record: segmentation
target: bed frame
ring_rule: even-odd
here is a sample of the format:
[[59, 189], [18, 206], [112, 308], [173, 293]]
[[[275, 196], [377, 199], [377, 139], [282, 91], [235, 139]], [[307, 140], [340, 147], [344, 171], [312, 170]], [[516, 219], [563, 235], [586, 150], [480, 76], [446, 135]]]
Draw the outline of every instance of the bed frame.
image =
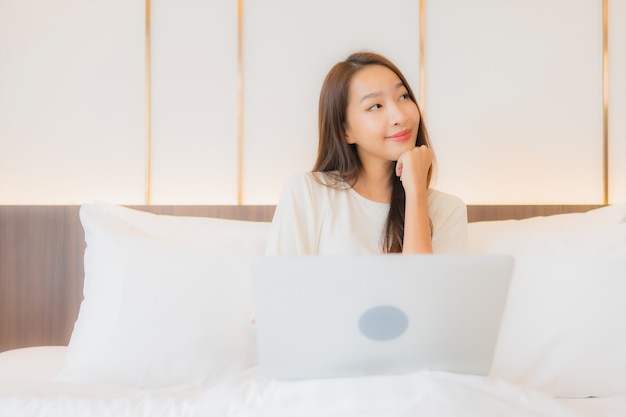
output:
[[[0, 206], [0, 352], [21, 347], [51, 345], [67, 345], [76, 319], [82, 298], [83, 276], [84, 233], [79, 220], [79, 206], [13, 206]], [[130, 206], [134, 208], [161, 214], [214, 217], [259, 221], [271, 221], [275, 206]], [[602, 206], [594, 205], [561, 205], [481, 206], [468, 206], [468, 218], [470, 222], [477, 221], [516, 219], [574, 212], [582, 212]]]

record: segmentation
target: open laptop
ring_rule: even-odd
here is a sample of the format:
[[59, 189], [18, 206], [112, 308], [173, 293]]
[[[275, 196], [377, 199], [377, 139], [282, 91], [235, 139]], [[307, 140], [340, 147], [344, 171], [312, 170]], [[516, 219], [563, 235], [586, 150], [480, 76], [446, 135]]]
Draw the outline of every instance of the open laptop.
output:
[[403, 373], [426, 369], [485, 375], [490, 369], [513, 268], [513, 257], [504, 255], [414, 255], [386, 254], [382, 255], [328, 256], [273, 256], [256, 258], [252, 265], [253, 292], [255, 304], [259, 367], [261, 376], [279, 379], [293, 379]]

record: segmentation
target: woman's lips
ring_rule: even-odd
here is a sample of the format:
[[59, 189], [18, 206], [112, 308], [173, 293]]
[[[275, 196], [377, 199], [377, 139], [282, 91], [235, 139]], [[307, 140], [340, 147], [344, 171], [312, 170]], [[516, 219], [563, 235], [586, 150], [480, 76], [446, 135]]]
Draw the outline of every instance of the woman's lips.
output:
[[412, 130], [408, 129], [399, 132], [393, 135], [386, 137], [386, 139], [400, 142], [408, 140], [411, 136], [411, 131]]

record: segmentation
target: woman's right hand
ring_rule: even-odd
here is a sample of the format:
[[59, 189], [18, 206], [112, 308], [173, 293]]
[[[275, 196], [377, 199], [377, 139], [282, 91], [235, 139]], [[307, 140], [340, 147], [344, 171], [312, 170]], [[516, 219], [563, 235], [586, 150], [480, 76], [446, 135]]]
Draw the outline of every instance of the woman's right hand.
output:
[[424, 145], [421, 145], [403, 153], [399, 158], [396, 164], [396, 174], [400, 179], [403, 185], [407, 197], [412, 196], [414, 197], [421, 193], [426, 191], [428, 186], [428, 172], [434, 160], [434, 153], [432, 149]]

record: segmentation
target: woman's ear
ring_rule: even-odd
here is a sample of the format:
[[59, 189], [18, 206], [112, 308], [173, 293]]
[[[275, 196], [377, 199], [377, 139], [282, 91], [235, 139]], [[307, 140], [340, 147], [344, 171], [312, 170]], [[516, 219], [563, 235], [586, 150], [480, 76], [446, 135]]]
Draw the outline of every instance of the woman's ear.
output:
[[347, 127], [345, 123], [344, 122], [344, 126], [345, 138], [348, 144], [353, 144], [355, 143], [354, 139], [353, 141], [349, 132], [349, 128]]

